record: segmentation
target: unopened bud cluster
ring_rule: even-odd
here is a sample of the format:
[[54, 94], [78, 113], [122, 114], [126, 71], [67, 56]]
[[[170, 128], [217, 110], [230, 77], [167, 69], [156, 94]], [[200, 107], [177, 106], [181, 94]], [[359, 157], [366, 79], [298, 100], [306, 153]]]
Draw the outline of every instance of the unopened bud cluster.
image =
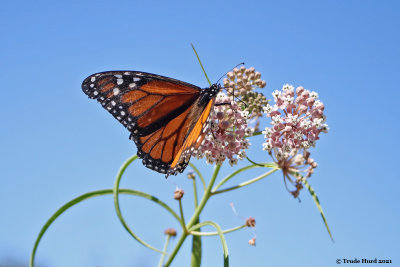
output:
[[246, 68], [243, 65], [242, 67], [233, 69], [233, 71], [228, 73], [223, 82], [225, 87], [230, 95], [240, 98], [239, 105], [242, 110], [246, 110], [249, 114], [249, 118], [262, 117], [263, 106], [264, 108], [268, 102], [265, 96], [261, 93], [253, 91], [257, 88], [263, 88], [266, 86], [266, 82], [261, 79], [261, 73], [255, 71], [254, 67]]

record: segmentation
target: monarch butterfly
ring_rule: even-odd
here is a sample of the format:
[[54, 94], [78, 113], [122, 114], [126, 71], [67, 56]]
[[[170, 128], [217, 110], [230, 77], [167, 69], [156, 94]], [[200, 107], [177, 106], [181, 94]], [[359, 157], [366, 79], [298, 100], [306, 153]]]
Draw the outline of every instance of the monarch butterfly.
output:
[[141, 158], [145, 166], [158, 172], [166, 174], [166, 177], [182, 172], [186, 167], [193, 151], [199, 147], [205, 136], [204, 131], [204, 126], [214, 105], [216, 95], [222, 87], [218, 84], [214, 84], [208, 88], [202, 89], [194, 85], [170, 78], [154, 74], [135, 71], [110, 71], [94, 74], [86, 78], [82, 84], [83, 92], [90, 98], [96, 100], [130, 131], [130, 139], [134, 141], [138, 150], [137, 155]]

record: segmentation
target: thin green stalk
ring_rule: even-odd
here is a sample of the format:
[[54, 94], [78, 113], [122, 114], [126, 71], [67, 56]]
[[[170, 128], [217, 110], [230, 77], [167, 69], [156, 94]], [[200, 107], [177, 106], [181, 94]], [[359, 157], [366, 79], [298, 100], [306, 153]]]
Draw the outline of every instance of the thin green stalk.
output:
[[[211, 195], [211, 190], [215, 182], [217, 176], [219, 172], [221, 165], [216, 165], [214, 169], [214, 171], [209, 184], [198, 206], [195, 210], [193, 215], [189, 222], [186, 226], [187, 229], [191, 228], [196, 222], [198, 219], [200, 214], [208, 200]], [[168, 267], [172, 262], [176, 255], [186, 238], [188, 234], [186, 233], [182, 233], [182, 234], [166, 263], [164, 267]]]
[[[229, 254], [228, 249], [225, 238], [221, 229], [219, 225], [214, 222], [210, 221], [206, 221], [196, 225], [196, 228], [199, 228], [206, 225], [210, 225], [214, 227], [217, 230], [218, 234], [220, 237], [223, 249], [224, 259], [224, 267], [229, 267]], [[195, 229], [195, 227], [192, 228]]]
[[[46, 222], [41, 229], [35, 241], [33, 249], [30, 258], [30, 267], [33, 267], [36, 253], [38, 246], [43, 236], [47, 230], [56, 219], [62, 214], [70, 208], [79, 203], [83, 201], [94, 197], [113, 194], [113, 189], [104, 189], [102, 190], [98, 190], [86, 193], [79, 196], [71, 200], [59, 208]], [[178, 215], [167, 205], [156, 198], [148, 194], [139, 191], [128, 189], [120, 189], [119, 193], [139, 196], [153, 201], [160, 205], [168, 211], [179, 221], [180, 219]]]
[[163, 264], [165, 257], [169, 242], [171, 236], [170, 235], [166, 235], [166, 238], [163, 249], [163, 252], [160, 258], [160, 260], [158, 266], [158, 267], [162, 267], [163, 265]]
[[194, 205], [196, 209], [198, 205], [197, 187], [196, 182], [196, 180], [194, 179], [192, 179], [193, 185], [194, 201]]
[[185, 240], [188, 235], [186, 232], [183, 232], [180, 237], [178, 241], [168, 259], [164, 267], [169, 267], [177, 253]]
[[207, 73], [206, 73], [202, 63], [193, 44], [191, 44], [193, 51], [194, 49], [194, 53], [195, 53], [201, 67], [208, 82], [210, 86], [213, 84], [211, 83], [209, 78], [208, 77]]
[[280, 169], [273, 169], [257, 177], [247, 181], [239, 184], [235, 186], [220, 190], [212, 192], [213, 195], [219, 194], [225, 192], [231, 191], [245, 186], [249, 185], [258, 181], [266, 177]]
[[[192, 239], [191, 261], [191, 267], [200, 267], [201, 265], [202, 247], [202, 243], [201, 236], [193, 236]], [[196, 179], [192, 179], [193, 183], [194, 201], [194, 206], [196, 209], [198, 205], [197, 186]], [[196, 224], [200, 222], [200, 217], [196, 220]]]
[[[240, 168], [227, 176], [218, 183], [218, 185], [216, 185], [212, 191], [213, 192], [217, 191], [221, 186], [227, 182], [232, 178], [243, 171], [255, 168], [261, 167], [260, 165], [254, 164]], [[262, 167], [274, 167], [277, 165], [274, 163], [262, 163], [263, 166]]]
[[188, 229], [192, 227], [195, 223], [196, 220], [199, 216], [204, 207], [211, 195], [211, 190], [216, 180], [216, 178], [220, 170], [221, 166], [222, 165], [216, 165], [214, 169], [214, 171], [209, 184], [205, 192], [204, 193], [202, 198], [191, 219], [187, 225], [187, 227]]
[[[207, 232], [193, 231], [189, 229], [190, 230], [188, 230], [191, 235], [200, 236], [214, 236], [220, 234], [217, 232]], [[223, 234], [225, 234], [233, 232], [241, 229], [246, 227], [246, 224], [239, 226], [225, 230], [222, 231]], [[196, 224], [190, 229], [195, 229], [197, 228], [197, 224]]]
[[249, 137], [257, 136], [262, 134], [262, 131], [257, 131], [259, 132], [255, 132], [250, 136]]
[[182, 204], [181, 199], [179, 199], [179, 207], [181, 218], [182, 225], [183, 227], [183, 231], [186, 232], [187, 232], [185, 221], [184, 216]]
[[[125, 220], [120, 209], [119, 200], [119, 187], [120, 181], [126, 169], [132, 162], [138, 158], [138, 156], [134, 155], [124, 162], [120, 168], [120, 170], [118, 171], [113, 190], [114, 200], [114, 204], [117, 215], [121, 223], [128, 233], [135, 239], [140, 243], [146, 247], [151, 249], [157, 252], [162, 253], [160, 250], [155, 248], [146, 242], [142, 240], [139, 236], [134, 233], [128, 225]], [[160, 202], [158, 199], [152, 196], [152, 199], [156, 199], [158, 203], [159, 202]], [[183, 227], [184, 227], [184, 223], [183, 225], [180, 219], [178, 221], [180, 222]]]
[[205, 192], [206, 188], [206, 184], [203, 176], [196, 166], [190, 162], [189, 163], [189, 164], [194, 171], [199, 177], [201, 181], [203, 186], [203, 189]]

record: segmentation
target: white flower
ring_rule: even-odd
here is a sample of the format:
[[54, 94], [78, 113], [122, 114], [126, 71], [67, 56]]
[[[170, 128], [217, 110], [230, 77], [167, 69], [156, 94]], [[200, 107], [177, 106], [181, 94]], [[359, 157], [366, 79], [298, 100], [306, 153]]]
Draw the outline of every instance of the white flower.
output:
[[263, 148], [263, 150], [270, 151], [272, 148], [272, 144], [270, 142], [266, 142], [262, 144]]
[[288, 84], [284, 84], [282, 88], [283, 91], [290, 91], [294, 90], [294, 87], [292, 85]]
[[269, 113], [273, 111], [273, 109], [271, 105], [268, 104], [264, 107], [263, 108], [264, 113], [268, 114]]
[[231, 158], [229, 161], [229, 163], [231, 166], [236, 165], [238, 160], [236, 159], [238, 158]]
[[318, 97], [318, 93], [314, 91], [310, 93], [310, 97], [311, 97], [315, 99], [319, 98]]
[[275, 90], [272, 94], [275, 100], [281, 95], [281, 91], [277, 90]]

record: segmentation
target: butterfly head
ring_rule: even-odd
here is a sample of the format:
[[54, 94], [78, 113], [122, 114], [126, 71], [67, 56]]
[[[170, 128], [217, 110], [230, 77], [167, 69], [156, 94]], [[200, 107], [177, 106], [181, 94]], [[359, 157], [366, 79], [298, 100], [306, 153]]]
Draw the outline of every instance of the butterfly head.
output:
[[210, 100], [214, 98], [217, 95], [221, 88], [221, 85], [217, 84], [214, 84], [209, 87], [202, 90], [201, 91], [201, 95], [199, 101], [199, 105], [202, 106], [206, 106]]

